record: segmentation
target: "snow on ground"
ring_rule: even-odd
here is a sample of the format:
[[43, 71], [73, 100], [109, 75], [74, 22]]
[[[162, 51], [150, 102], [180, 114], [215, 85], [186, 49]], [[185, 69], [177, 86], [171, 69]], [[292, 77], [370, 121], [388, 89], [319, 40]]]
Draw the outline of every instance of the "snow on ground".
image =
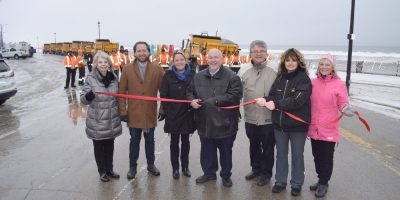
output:
[[[352, 73], [350, 81], [350, 98], [353, 105], [367, 109], [395, 118], [400, 119], [400, 77], [396, 76], [379, 75], [356, 73]], [[344, 81], [346, 80], [346, 72], [338, 72], [339, 77]], [[315, 78], [315, 69], [311, 69], [309, 73], [311, 78]]]

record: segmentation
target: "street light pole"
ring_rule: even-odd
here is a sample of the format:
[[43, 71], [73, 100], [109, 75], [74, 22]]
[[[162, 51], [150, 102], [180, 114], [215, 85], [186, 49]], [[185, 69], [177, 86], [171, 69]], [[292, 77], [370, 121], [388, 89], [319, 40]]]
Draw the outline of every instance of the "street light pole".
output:
[[[3, 32], [4, 34], [3, 29], [3, 24], [1, 24], [0, 25], [0, 49], [3, 49], [4, 47]], [[4, 25], [8, 25], [6, 24], [4, 24]]]
[[354, 24], [354, 14], [355, 0], [352, 0], [351, 9], [350, 29], [350, 32], [347, 37], [349, 41], [348, 53], [347, 66], [346, 84], [346, 85], [348, 93], [349, 95], [350, 93], [349, 91], [350, 83], [351, 68], [352, 54], [353, 40], [355, 39], [355, 35], [353, 34]]
[[56, 33], [54, 33], [54, 41], [56, 44]]
[[99, 34], [98, 39], [100, 39], [100, 21], [98, 21], [98, 36]]
[[0, 38], [1, 36], [0, 41], [0, 49], [3, 49], [3, 26], [4, 25], [0, 24], [1, 29], [0, 30]]

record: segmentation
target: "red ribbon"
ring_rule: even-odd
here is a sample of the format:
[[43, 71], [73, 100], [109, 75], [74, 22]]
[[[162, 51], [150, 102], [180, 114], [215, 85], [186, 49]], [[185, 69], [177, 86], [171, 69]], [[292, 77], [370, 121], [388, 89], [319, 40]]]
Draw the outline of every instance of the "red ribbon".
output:
[[[190, 103], [193, 101], [189, 100], [183, 100], [164, 98], [155, 97], [143, 96], [135, 95], [119, 94], [108, 92], [97, 92], [95, 93], [101, 94], [118, 97], [125, 98], [135, 99], [139, 100], [158, 101], [170, 102], [183, 103]], [[333, 120], [317, 124], [311, 123], [305, 121], [299, 117], [283, 110], [275, 109], [284, 113], [293, 119], [306, 124], [313, 125], [327, 125], [336, 123], [340, 121], [344, 114], [343, 113], [339, 116]], [[223, 106], [218, 108], [226, 109], [229, 109], [238, 108], [245, 105], [252, 104], [256, 103], [256, 100], [252, 100], [233, 106]], [[370, 131], [370, 127], [366, 120], [360, 116], [360, 114], [356, 111], [352, 112], [358, 117], [361, 123], [363, 123], [369, 133]]]
[[[344, 113], [343, 113], [335, 119], [331, 121], [320, 123], [319, 124], [309, 123], [305, 121], [299, 117], [296, 116], [292, 114], [281, 110], [277, 109], [275, 109], [284, 113], [290, 117], [296, 120], [306, 124], [313, 125], [326, 125], [333, 124], [339, 122], [344, 115]], [[365, 126], [369, 133], [370, 133], [370, 127], [366, 120], [360, 116], [359, 112], [355, 111], [353, 113], [358, 117], [361, 123]]]
[[175, 99], [161, 98], [155, 97], [143, 96], [135, 95], [119, 94], [108, 92], [97, 92], [95, 93], [101, 94], [118, 97], [125, 98], [135, 99], [140, 100], [159, 101], [169, 102], [184, 103], [190, 103], [193, 101], [189, 100], [179, 100]]

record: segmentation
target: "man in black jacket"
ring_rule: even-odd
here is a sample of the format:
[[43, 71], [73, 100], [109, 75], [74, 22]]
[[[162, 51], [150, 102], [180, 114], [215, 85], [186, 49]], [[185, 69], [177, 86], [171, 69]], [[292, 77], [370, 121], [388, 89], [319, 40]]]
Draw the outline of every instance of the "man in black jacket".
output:
[[229, 109], [219, 108], [225, 106], [239, 105], [242, 95], [242, 84], [240, 78], [232, 71], [222, 66], [222, 62], [223, 56], [221, 51], [217, 49], [211, 49], [206, 57], [209, 65], [208, 69], [199, 72], [194, 78], [187, 90], [187, 96], [189, 100], [192, 100], [191, 105], [195, 109], [195, 117], [201, 144], [201, 154], [200, 158], [202, 169], [204, 174], [196, 179], [196, 183], [203, 183], [212, 180], [216, 180], [216, 172], [218, 168], [217, 150], [219, 148], [221, 168], [220, 175], [222, 178], [222, 182], [225, 187], [232, 187], [231, 175], [232, 163], [232, 149], [238, 128], [239, 114], [239, 108]]

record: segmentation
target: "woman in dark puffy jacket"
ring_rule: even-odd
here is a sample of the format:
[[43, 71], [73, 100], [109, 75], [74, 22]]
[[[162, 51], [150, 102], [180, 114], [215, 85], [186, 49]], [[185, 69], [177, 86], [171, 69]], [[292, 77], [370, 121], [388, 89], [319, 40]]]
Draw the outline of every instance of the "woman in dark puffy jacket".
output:
[[[180, 158], [183, 175], [190, 177], [191, 173], [188, 166], [189, 164], [189, 152], [190, 148], [189, 135], [195, 131], [194, 113], [191, 107], [188, 103], [174, 103], [162, 102], [162, 106], [164, 111], [164, 115], [159, 116], [159, 121], [165, 119], [164, 132], [171, 134], [170, 152], [170, 156], [173, 172], [173, 178], [178, 179], [180, 175], [179, 170], [179, 154]], [[185, 57], [182, 52], [175, 52], [173, 56], [173, 65], [169, 71], [167, 71], [163, 78], [160, 90], [160, 97], [164, 98], [179, 99], [186, 99], [186, 89], [189, 85], [195, 73], [190, 68]], [[181, 138], [181, 152], [179, 152], [179, 141]]]
[[107, 92], [118, 93], [118, 80], [111, 68], [112, 63], [108, 55], [104, 51], [100, 51], [95, 54], [93, 65], [93, 70], [87, 77], [81, 95], [81, 103], [88, 105], [86, 121], [86, 133], [88, 138], [93, 140], [95, 158], [100, 176], [101, 181], [106, 182], [110, 180], [109, 178], [119, 178], [119, 175], [113, 171], [113, 163], [114, 139], [122, 133], [122, 128], [118, 110], [118, 101], [117, 97], [105, 95], [95, 93], [98, 92]]
[[312, 89], [311, 81], [308, 75], [303, 55], [297, 50], [292, 48], [287, 50], [282, 54], [276, 80], [274, 82], [267, 97], [257, 99], [257, 103], [261, 106], [265, 106], [272, 111], [272, 122], [274, 126], [274, 132], [276, 143], [277, 152], [276, 165], [276, 172], [275, 176], [276, 182], [271, 191], [277, 194], [286, 188], [288, 172], [288, 158], [289, 140], [292, 158], [291, 171], [291, 196], [299, 196], [301, 192], [301, 188], [304, 182], [304, 157], [303, 155], [305, 142], [309, 125], [305, 123], [296, 120], [287, 115], [283, 111], [290, 113], [309, 123], [311, 117], [310, 112], [310, 97]]

